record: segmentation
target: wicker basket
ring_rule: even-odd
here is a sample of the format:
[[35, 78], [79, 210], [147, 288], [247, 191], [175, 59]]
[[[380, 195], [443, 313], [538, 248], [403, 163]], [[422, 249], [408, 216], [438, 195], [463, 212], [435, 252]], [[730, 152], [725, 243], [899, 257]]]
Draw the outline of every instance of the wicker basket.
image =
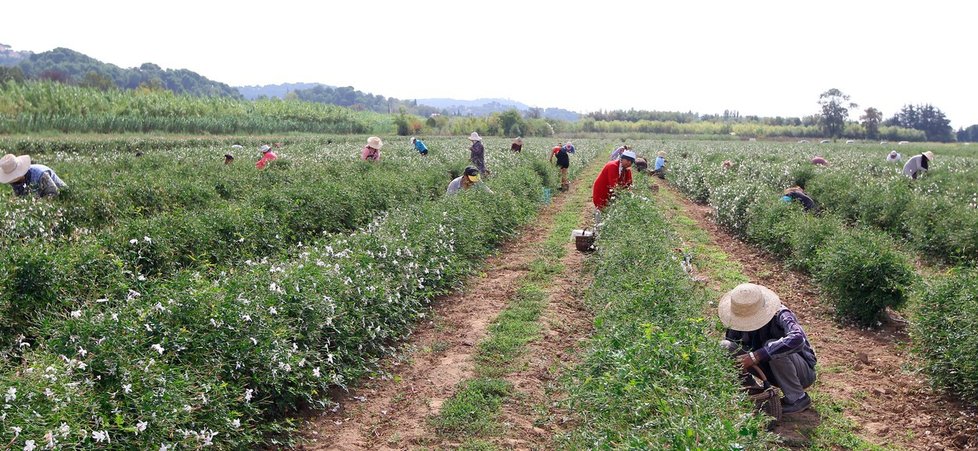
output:
[[770, 384], [763, 370], [757, 366], [753, 366], [749, 370], [752, 374], [760, 379], [762, 385], [748, 385], [743, 388], [747, 391], [748, 396], [754, 403], [755, 409], [763, 412], [771, 417], [776, 421], [782, 420], [783, 410], [780, 397], [776, 388]]
[[590, 252], [594, 250], [594, 246], [595, 236], [593, 230], [583, 229], [574, 229], [571, 236], [574, 237], [576, 249], [581, 252]]

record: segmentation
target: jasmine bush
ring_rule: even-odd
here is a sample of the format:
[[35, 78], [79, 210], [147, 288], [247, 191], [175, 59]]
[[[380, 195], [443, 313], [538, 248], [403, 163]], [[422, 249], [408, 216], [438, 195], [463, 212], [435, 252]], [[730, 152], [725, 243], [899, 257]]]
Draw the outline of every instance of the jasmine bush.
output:
[[959, 269], [927, 286], [922, 291], [919, 307], [915, 309], [911, 332], [915, 350], [924, 362], [923, 368], [937, 385], [947, 388], [973, 403], [978, 403], [978, 335], [978, 269]]
[[694, 289], [671, 251], [676, 244], [671, 232], [651, 201], [640, 196], [624, 196], [617, 200], [607, 216], [597, 242], [598, 251], [594, 259], [594, 283], [585, 298], [595, 313], [595, 330], [583, 362], [567, 384], [570, 408], [578, 415], [575, 429], [563, 439], [563, 445], [576, 449], [632, 448], [637, 449], [726, 449], [763, 447], [762, 419], [751, 414], [736, 383], [733, 366], [720, 349], [717, 336], [711, 333], [717, 321], [714, 317], [704, 318], [707, 302], [705, 293]]

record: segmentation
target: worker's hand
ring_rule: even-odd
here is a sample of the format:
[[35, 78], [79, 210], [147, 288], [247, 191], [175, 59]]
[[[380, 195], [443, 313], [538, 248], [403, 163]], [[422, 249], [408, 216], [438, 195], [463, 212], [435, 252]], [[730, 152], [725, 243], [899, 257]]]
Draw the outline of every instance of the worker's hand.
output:
[[741, 356], [741, 365], [743, 370], [747, 371], [750, 367], [755, 366], [755, 364], [751, 358], [749, 354], [745, 354]]

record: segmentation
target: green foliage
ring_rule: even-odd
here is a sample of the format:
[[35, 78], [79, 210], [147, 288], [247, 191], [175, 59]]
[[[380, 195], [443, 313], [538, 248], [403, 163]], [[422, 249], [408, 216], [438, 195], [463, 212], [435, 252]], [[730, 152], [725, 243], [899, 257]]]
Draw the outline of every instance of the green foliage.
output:
[[738, 445], [748, 449], [764, 447], [762, 419], [751, 414], [735, 381], [734, 369], [711, 335], [716, 319], [703, 317], [708, 298], [695, 290], [675, 259], [672, 249], [676, 245], [666, 224], [651, 202], [639, 196], [625, 196], [614, 203], [606, 218], [597, 242], [598, 252], [594, 260], [594, 282], [587, 294], [586, 301], [596, 313], [594, 334], [583, 362], [566, 384], [571, 409], [582, 416], [575, 429], [562, 440], [562, 446], [573, 449], [592, 449], [624, 447], [639, 449], [726, 449]]
[[439, 415], [431, 422], [437, 432], [454, 436], [458, 434], [473, 435], [483, 435], [492, 431], [496, 424], [495, 419], [498, 415], [503, 399], [511, 394], [513, 387], [509, 382], [499, 379], [481, 378], [464, 382], [456, 391], [452, 398], [445, 402]]
[[98, 88], [102, 90], [113, 88], [132, 90], [145, 85], [155, 85], [162, 89], [166, 89], [175, 93], [197, 96], [217, 96], [241, 99], [240, 93], [226, 84], [210, 80], [194, 72], [184, 69], [174, 70], [170, 69], [164, 70], [157, 65], [150, 63], [145, 63], [138, 68], [123, 69], [112, 64], [107, 64], [70, 49], [58, 48], [50, 51], [34, 54], [18, 63], [17, 67], [22, 70], [28, 79], [56, 79], [63, 82]]
[[894, 251], [892, 247], [869, 232], [857, 231], [850, 234], [839, 234], [817, 253], [817, 261], [814, 273], [823, 289], [829, 294], [835, 305], [837, 314], [844, 318], [853, 320], [862, 325], [869, 326], [876, 325], [886, 308], [898, 309], [906, 302], [910, 287], [915, 278], [913, 267], [906, 257]]
[[969, 401], [978, 403], [978, 269], [953, 271], [948, 277], [942, 277], [927, 286], [923, 291], [912, 324], [911, 334], [915, 352], [924, 362], [923, 368], [938, 385], [945, 387]]
[[849, 114], [849, 108], [857, 108], [856, 104], [849, 101], [851, 97], [834, 88], [820, 94], [819, 103], [821, 107], [820, 124], [824, 132], [826, 137], [841, 137], [846, 122]]

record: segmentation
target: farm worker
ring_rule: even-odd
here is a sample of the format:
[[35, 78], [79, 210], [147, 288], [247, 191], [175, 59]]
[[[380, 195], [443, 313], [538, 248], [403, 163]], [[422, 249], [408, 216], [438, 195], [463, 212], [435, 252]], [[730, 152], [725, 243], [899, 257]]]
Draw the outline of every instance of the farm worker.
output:
[[734, 164], [731, 160], [724, 160], [721, 165], [721, 167], [724, 171], [729, 170], [733, 168]]
[[828, 161], [824, 158], [820, 156], [816, 156], [810, 160], [813, 165], [827, 166], [829, 165]]
[[31, 164], [31, 159], [29, 155], [15, 156], [11, 154], [6, 154], [0, 160], [0, 183], [10, 184], [16, 196], [24, 196], [30, 193], [34, 193], [39, 197], [53, 197], [58, 195], [60, 189], [67, 186], [50, 167], [39, 164]]
[[636, 159], [635, 152], [628, 150], [623, 152], [619, 160], [608, 162], [601, 171], [593, 184], [592, 195], [592, 199], [595, 206], [598, 210], [603, 210], [607, 205], [610, 197], [613, 190], [619, 187], [627, 187], [631, 185], [632, 181], [632, 176], [630, 168]]
[[415, 148], [419, 153], [419, 154], [426, 157], [428, 153], [428, 149], [423, 141], [412, 136], [411, 141]]
[[225, 165], [229, 165], [233, 163], [234, 159], [233, 155], [232, 155], [228, 153], [224, 155], [224, 163]]
[[934, 155], [932, 151], [928, 151], [910, 158], [904, 166], [903, 171], [904, 175], [908, 176], [915, 180], [915, 179], [929, 168], [929, 163], [933, 161]]
[[263, 154], [256, 164], [257, 169], [264, 169], [268, 164], [270, 162], [277, 159], [278, 157], [269, 145], [262, 145], [259, 149]]
[[553, 164], [555, 156], [556, 158], [556, 165], [559, 169], [561, 180], [561, 191], [565, 191], [569, 188], [568, 175], [568, 169], [570, 164], [568, 148], [566, 145], [558, 145], [553, 148], [549, 160]]
[[654, 165], [653, 174], [660, 178], [660, 179], [664, 179], [666, 170], [665, 168], [666, 160], [665, 161], [666, 151], [658, 151], [657, 154]]
[[800, 186], [793, 186], [784, 190], [784, 194], [782, 197], [782, 201], [786, 202], [790, 202], [793, 200], [797, 200], [802, 203], [805, 212], [807, 212], [815, 208], [815, 204], [811, 197], [806, 194]]
[[485, 150], [483, 145], [481, 136], [476, 132], [471, 132], [469, 139], [472, 143], [470, 150], [470, 160], [472, 163], [479, 171], [482, 176], [487, 176], [491, 173], [487, 169], [485, 163]]
[[609, 161], [614, 161], [618, 160], [623, 152], [630, 149], [631, 148], [627, 145], [622, 145], [617, 148], [613, 151], [611, 152], [610, 156]]
[[380, 150], [383, 144], [381, 138], [373, 136], [368, 138], [367, 143], [362, 150], [361, 155], [361, 160], [366, 161], [380, 161]]
[[577, 151], [576, 150], [575, 146], [570, 142], [568, 142], [563, 145], [565, 149], [569, 154], [573, 154]]
[[511, 151], [516, 152], [520, 152], [522, 151], [523, 143], [523, 139], [520, 137], [516, 137], [513, 141], [511, 145]]
[[812, 401], [805, 390], [814, 383], [816, 376], [816, 355], [796, 317], [780, 300], [777, 294], [766, 287], [750, 283], [742, 283], [721, 297], [718, 308], [719, 316], [726, 329], [725, 338], [720, 344], [738, 358], [743, 371], [758, 365], [768, 377], [769, 382], [781, 389], [784, 394], [783, 403], [783, 413], [798, 413], [810, 407]]
[[467, 166], [462, 175], [452, 180], [448, 186], [446, 194], [454, 194], [462, 190], [466, 190], [474, 186], [479, 186], [485, 191], [492, 193], [492, 192], [485, 184], [480, 182], [479, 172], [475, 167]]
[[892, 150], [887, 156], [885, 161], [888, 163], [892, 163], [899, 162], [902, 160], [902, 155], [896, 151]]

